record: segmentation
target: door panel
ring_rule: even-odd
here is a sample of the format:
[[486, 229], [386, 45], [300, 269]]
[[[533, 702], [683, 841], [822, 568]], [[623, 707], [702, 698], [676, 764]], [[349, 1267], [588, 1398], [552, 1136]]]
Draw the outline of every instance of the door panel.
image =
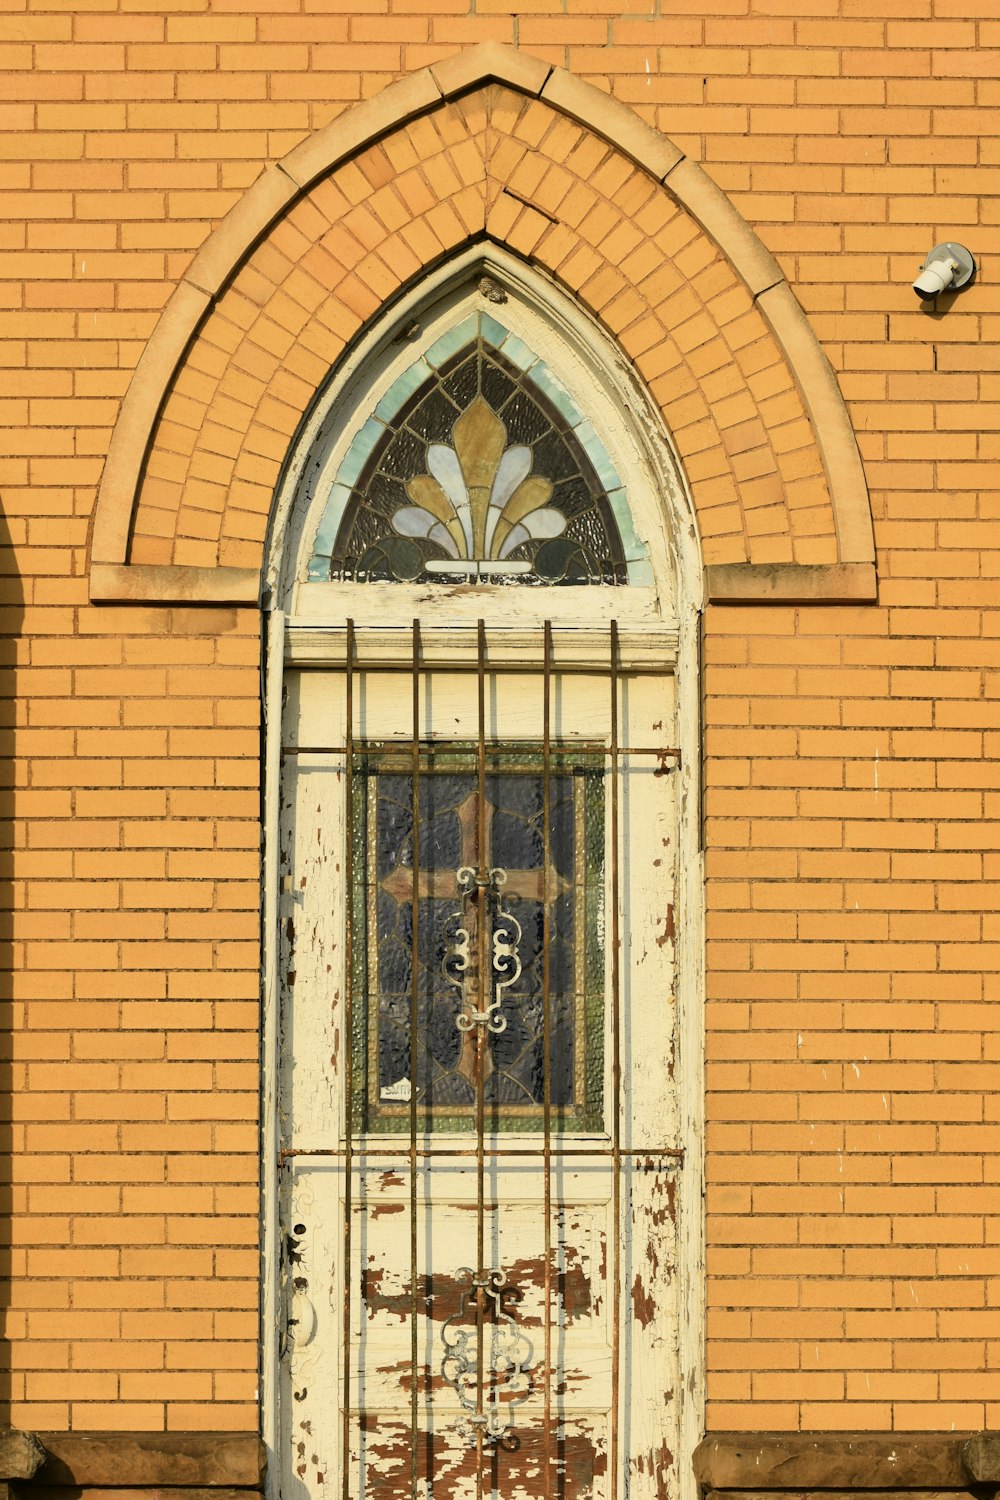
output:
[[[329, 1494], [395, 1496], [642, 1497], [672, 1494], [677, 1365], [674, 1188], [679, 1159], [674, 1088], [675, 761], [655, 752], [676, 743], [672, 677], [599, 673], [550, 674], [548, 749], [542, 744], [542, 677], [485, 671], [480, 714], [475, 673], [420, 673], [418, 745], [412, 741], [411, 678], [394, 670], [362, 671], [311, 671], [289, 676], [284, 735], [282, 1157], [287, 1325], [281, 1390], [286, 1500]], [[420, 1052], [409, 1051], [412, 1016], [417, 1015]], [[412, 921], [418, 925], [416, 982], [412, 965]]]

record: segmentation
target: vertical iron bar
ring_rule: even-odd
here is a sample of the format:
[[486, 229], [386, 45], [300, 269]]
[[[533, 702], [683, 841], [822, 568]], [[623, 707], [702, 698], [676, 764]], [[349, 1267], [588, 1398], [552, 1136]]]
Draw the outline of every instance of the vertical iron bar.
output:
[[[551, 1494], [552, 1436], [552, 1327], [551, 1304], [552, 1287], [551, 1180], [552, 1149], [551, 1138], [551, 1024], [550, 913], [549, 890], [552, 853], [551, 848], [551, 688], [552, 632], [551, 620], [544, 623], [543, 669], [543, 853], [542, 918], [543, 1062], [544, 1284], [544, 1472], [543, 1497], [548, 1500]], [[578, 1037], [577, 1046], [584, 1040]]]
[[620, 1121], [621, 1101], [620, 982], [620, 915], [619, 836], [619, 642], [617, 621], [612, 621], [610, 627], [610, 751], [611, 773], [610, 817], [611, 865], [611, 913], [612, 1079], [610, 1108], [612, 1116], [612, 1199], [611, 1232], [613, 1237], [614, 1283], [610, 1423], [610, 1500], [617, 1500], [619, 1453], [618, 1435], [621, 1322], [621, 1268], [620, 1189], [621, 1159]]
[[410, 1044], [410, 1085], [409, 1118], [411, 1331], [410, 1352], [411, 1374], [410, 1410], [411, 1428], [411, 1500], [418, 1500], [418, 1325], [419, 1309], [418, 1264], [417, 1118], [419, 957], [420, 800], [419, 793], [420, 758], [420, 730], [419, 703], [420, 681], [420, 640], [419, 621], [414, 618], [412, 630], [412, 732], [411, 749], [412, 769], [411, 844], [412, 854]]
[[[485, 1277], [485, 1063], [486, 1023], [478, 1022], [475, 1031], [477, 1210], [477, 1278], [476, 1317], [477, 1358], [476, 1427], [476, 1500], [482, 1500], [483, 1489], [484, 1435], [485, 1288], [483, 1284]], [[484, 619], [479, 619], [477, 636], [477, 697], [478, 719], [477, 759], [477, 1009], [481, 1015], [486, 1011], [487, 947], [486, 757], [485, 668], [486, 641]]]
[[346, 901], [344, 1001], [344, 1019], [341, 1040], [345, 1086], [344, 1186], [343, 1311], [342, 1428], [342, 1500], [350, 1500], [350, 1447], [352, 1258], [353, 1116], [353, 1018], [354, 870], [354, 729], [353, 720], [355, 636], [353, 619], [347, 620], [345, 688], [345, 851], [344, 861]]
[[[269, 1449], [276, 1453], [291, 1440], [291, 1418], [276, 1399], [282, 1387], [278, 1342], [279, 1312], [280, 1225], [286, 1208], [291, 1210], [294, 1179], [282, 1173], [281, 1144], [286, 1128], [276, 1091], [280, 1074], [279, 1053], [280, 1017], [284, 1011], [279, 996], [279, 935], [281, 844], [280, 818], [282, 779], [282, 698], [286, 615], [275, 608], [267, 617], [264, 706], [265, 792], [266, 827], [264, 874], [264, 966], [262, 1055], [265, 1069], [262, 1130], [262, 1201], [271, 1208], [264, 1216], [262, 1252], [262, 1372], [265, 1394], [269, 1386], [275, 1397], [264, 1402], [262, 1434]], [[297, 776], [290, 783], [298, 793]]]

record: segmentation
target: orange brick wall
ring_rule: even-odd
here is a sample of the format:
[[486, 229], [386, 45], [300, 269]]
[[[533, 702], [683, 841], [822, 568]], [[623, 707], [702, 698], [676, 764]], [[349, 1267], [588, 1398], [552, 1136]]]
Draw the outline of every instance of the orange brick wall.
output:
[[[8, 740], [16, 754], [4, 823], [13, 851], [5, 884], [4, 1005], [10, 1099], [2, 1149], [11, 1213], [4, 1277], [11, 1422], [34, 1428], [252, 1427], [256, 1424], [259, 762], [259, 649], [256, 611], [88, 608], [79, 558], [65, 543], [93, 492], [45, 481], [63, 461], [32, 457], [32, 486], [5, 490], [10, 534], [5, 617], [22, 639], [7, 646]], [[31, 546], [34, 527], [51, 528], [52, 547]], [[59, 524], [33, 518], [47, 507], [64, 512]], [[35, 442], [46, 448], [51, 433], [39, 427]]]
[[[624, 14], [585, 0], [461, 0], [277, 0], [255, 7], [60, 9], [8, 0], [0, 11], [0, 311], [5, 739], [8, 755], [5, 972], [11, 1106], [2, 1141], [12, 1211], [6, 1266], [9, 1420], [36, 1428], [255, 1428], [257, 1366], [258, 618], [253, 610], [89, 606], [87, 534], [108, 439], [132, 371], [172, 288], [214, 224], [267, 164], [360, 98], [474, 40], [505, 40], [612, 91], [701, 161], [775, 253], [840, 377], [867, 465], [879, 553], [879, 606], [711, 610], [706, 625], [709, 1103], [709, 1428], [1000, 1427], [1000, 1316], [996, 1001], [1000, 930], [998, 495], [1000, 293], [991, 272], [1000, 235], [1000, 26], [990, 0], [645, 0]], [[981, 280], [944, 315], [921, 310], [907, 284], [932, 242], [963, 240], [981, 261]]]

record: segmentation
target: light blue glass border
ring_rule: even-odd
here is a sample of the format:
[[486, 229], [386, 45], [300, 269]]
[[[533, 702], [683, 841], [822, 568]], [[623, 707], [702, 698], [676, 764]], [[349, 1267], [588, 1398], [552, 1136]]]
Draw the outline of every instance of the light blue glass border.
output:
[[636, 536], [627, 490], [593, 424], [583, 416], [569, 392], [525, 342], [488, 313], [475, 313], [466, 317], [443, 334], [394, 381], [352, 439], [334, 480], [317, 531], [307, 570], [308, 582], [327, 581], [340, 525], [353, 488], [367, 460], [407, 400], [443, 363], [478, 336], [516, 366], [560, 414], [580, 443], [605, 488], [622, 543], [629, 585], [650, 585], [653, 581], [646, 545]]

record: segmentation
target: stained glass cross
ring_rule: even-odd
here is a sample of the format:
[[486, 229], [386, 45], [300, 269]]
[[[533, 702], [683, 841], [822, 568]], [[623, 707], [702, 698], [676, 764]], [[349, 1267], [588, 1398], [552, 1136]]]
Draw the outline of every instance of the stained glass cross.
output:
[[[490, 862], [479, 851], [479, 792], [474, 790], [455, 809], [460, 832], [459, 865], [456, 869], [421, 862], [416, 881], [417, 899], [461, 899], [463, 888], [459, 875], [462, 868], [476, 871], [477, 884], [476, 899], [466, 902], [462, 920], [469, 935], [469, 965], [463, 970], [462, 1009], [471, 1022], [479, 1015], [480, 985], [477, 966], [479, 920], [489, 920], [488, 902]], [[571, 888], [571, 882], [559, 874], [552, 859], [548, 861], [548, 881], [543, 862], [533, 867], [502, 870], [504, 895], [550, 904]], [[401, 905], [414, 900], [414, 866], [400, 862], [381, 882], [381, 889]], [[475, 1085], [476, 1045], [475, 1025], [462, 1026], [462, 1048], [455, 1071]], [[485, 855], [490, 851], [492, 823], [496, 808], [487, 796], [485, 800]], [[484, 1081], [492, 1071], [492, 1061], [488, 1048], [484, 1056]]]

